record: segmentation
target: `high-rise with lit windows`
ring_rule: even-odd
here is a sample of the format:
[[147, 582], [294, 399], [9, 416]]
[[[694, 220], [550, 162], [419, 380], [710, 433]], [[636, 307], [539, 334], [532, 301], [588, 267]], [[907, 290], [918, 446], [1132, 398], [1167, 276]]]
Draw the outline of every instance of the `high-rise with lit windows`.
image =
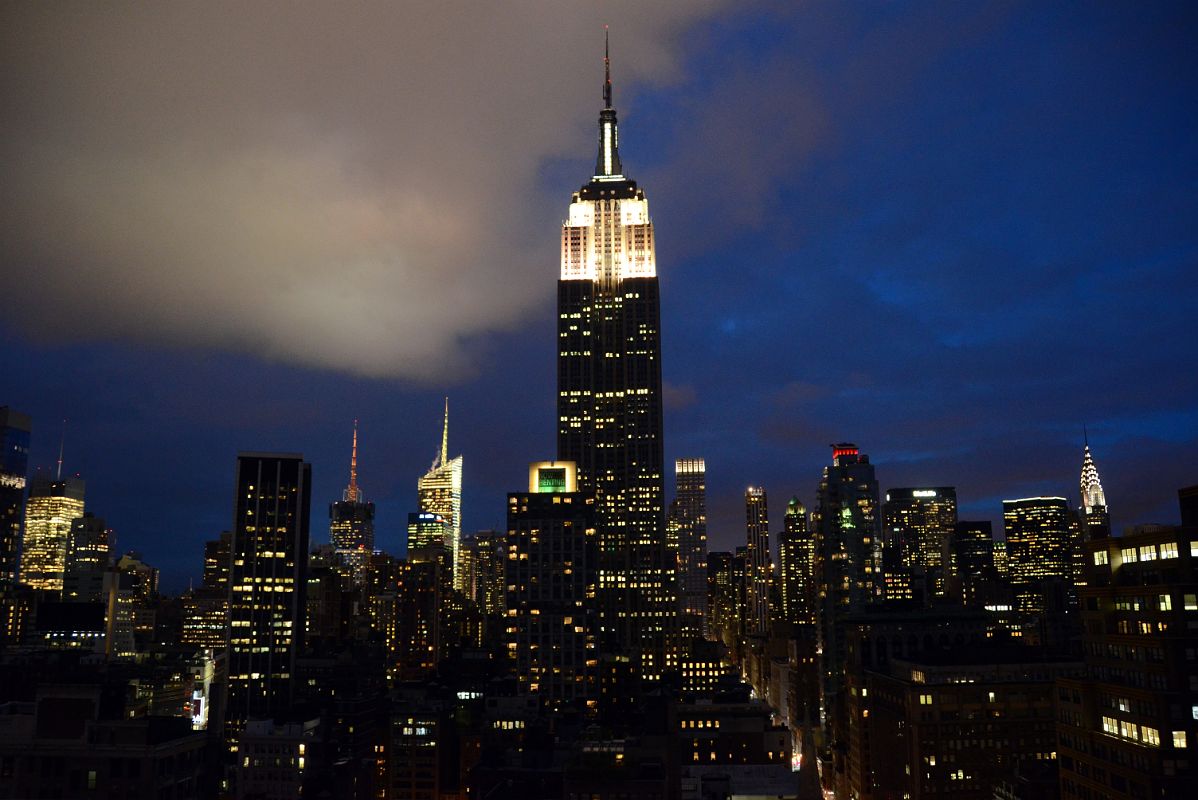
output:
[[1047, 585], [1056, 582], [1065, 582], [1072, 586], [1073, 566], [1069, 508], [1066, 499], [1059, 497], [1034, 497], [1003, 501], [1004, 527], [1008, 561], [1008, 579], [1015, 591], [1020, 610], [1039, 611], [1045, 608], [1044, 594]]
[[52, 480], [48, 477], [36, 476], [31, 483], [26, 510], [20, 574], [20, 581], [35, 589], [57, 592], [62, 591], [67, 546], [73, 521], [84, 514], [85, 481], [76, 477]]
[[919, 488], [900, 488], [887, 490], [883, 512], [884, 520], [884, 546], [893, 552], [896, 562], [912, 579], [921, 583], [925, 598], [944, 595], [951, 558], [950, 548], [957, 517], [956, 491], [954, 487], [923, 487]]
[[236, 464], [234, 519], [229, 586], [228, 695], [226, 707], [226, 735], [234, 746], [247, 720], [268, 718], [286, 709], [292, 701], [292, 684], [297, 656], [302, 648], [305, 628], [307, 560], [309, 548], [311, 489], [311, 468], [299, 454], [240, 453]]
[[598, 130], [598, 154], [594, 176], [574, 194], [561, 230], [561, 268], [558, 286], [558, 459], [577, 463], [579, 490], [595, 497], [600, 554], [599, 588], [600, 644], [604, 651], [633, 657], [641, 674], [652, 680], [675, 663], [678, 645], [678, 597], [676, 561], [668, 551], [665, 527], [659, 290], [655, 261], [654, 231], [644, 191], [624, 173], [618, 147], [617, 120], [609, 68], [605, 76]]
[[674, 523], [677, 529], [678, 565], [683, 630], [690, 636], [701, 636], [704, 630], [704, 621], [707, 614], [707, 522], [705, 461], [701, 458], [684, 458], [675, 460], [675, 501], [672, 506]]
[[813, 622], [813, 576], [814, 538], [809, 528], [806, 508], [797, 497], [792, 497], [787, 505], [782, 532], [779, 538], [779, 569], [783, 619], [789, 623]]
[[453, 587], [464, 594], [466, 588], [463, 584], [466, 577], [460, 567], [460, 551], [461, 531], [463, 457], [459, 455], [453, 458], [449, 458], [448, 435], [448, 398], [446, 398], [440, 450], [430, 469], [418, 481], [418, 511], [440, 515], [447, 522], [451, 529], [448, 551]]
[[769, 540], [767, 495], [764, 488], [749, 486], [745, 493], [746, 521], [746, 543], [748, 559], [747, 569], [749, 573], [746, 587], [745, 634], [766, 634], [769, 629], [769, 591], [772, 574], [772, 564]]

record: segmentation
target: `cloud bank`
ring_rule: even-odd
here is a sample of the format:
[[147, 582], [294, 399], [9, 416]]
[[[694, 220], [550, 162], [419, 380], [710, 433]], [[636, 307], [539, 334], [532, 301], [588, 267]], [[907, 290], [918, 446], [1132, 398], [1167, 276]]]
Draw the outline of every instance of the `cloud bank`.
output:
[[168, 345], [214, 347], [312, 367], [438, 383], [470, 374], [473, 340], [512, 327], [549, 295], [556, 272], [556, 237], [549, 222], [564, 214], [565, 197], [546, 196], [537, 172], [547, 160], [589, 154], [600, 86], [602, 23], [611, 23], [617, 88], [676, 77], [679, 34], [718, 6], [716, 1], [645, 5], [631, 0], [599, 4], [428, 2], [353, 5], [233, 4], [125, 6], [25, 4], [4, 9], [0, 69], [5, 124], [0, 163], [0, 213], [8, 223], [0, 247], [0, 310], [6, 323], [36, 338], [69, 341], [108, 338]]

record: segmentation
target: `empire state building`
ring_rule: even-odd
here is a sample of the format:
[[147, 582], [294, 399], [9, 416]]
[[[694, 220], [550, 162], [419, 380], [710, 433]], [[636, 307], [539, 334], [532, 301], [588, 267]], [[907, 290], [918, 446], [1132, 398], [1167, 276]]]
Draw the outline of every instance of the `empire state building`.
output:
[[665, 532], [659, 288], [655, 264], [654, 231], [643, 190], [622, 172], [616, 111], [613, 107], [609, 60], [605, 52], [604, 105], [599, 115], [597, 163], [593, 177], [573, 195], [568, 218], [562, 226], [560, 279], [558, 285], [558, 458], [576, 463], [579, 490], [595, 494], [600, 556], [598, 587], [599, 645], [604, 653], [630, 657], [651, 681], [676, 662], [678, 619], [676, 557], [668, 552]]

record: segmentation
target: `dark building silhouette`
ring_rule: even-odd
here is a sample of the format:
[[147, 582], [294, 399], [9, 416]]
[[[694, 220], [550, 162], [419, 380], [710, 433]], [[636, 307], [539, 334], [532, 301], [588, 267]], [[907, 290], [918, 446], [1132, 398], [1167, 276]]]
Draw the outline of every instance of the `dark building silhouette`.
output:
[[351, 457], [349, 482], [340, 501], [333, 502], [330, 506], [330, 538], [337, 554], [348, 570], [355, 585], [362, 585], [365, 580], [366, 565], [374, 547], [374, 527], [375, 505], [364, 500], [362, 491], [357, 482], [357, 423], [355, 419]]
[[688, 637], [701, 636], [704, 632], [707, 613], [707, 522], [705, 461], [701, 458], [687, 458], [675, 460], [675, 500], [671, 505], [673, 523], [677, 530], [677, 538], [680, 596], [682, 612], [681, 626]]
[[746, 635], [767, 633], [769, 629], [770, 613], [769, 593], [772, 574], [772, 562], [769, 538], [768, 501], [765, 489], [760, 487], [750, 487], [745, 491], [747, 567], [748, 573], [745, 616], [746, 622]]
[[0, 410], [0, 583], [16, 581], [17, 576], [25, 493], [28, 470], [28, 458], [31, 430], [30, 418], [4, 405]]

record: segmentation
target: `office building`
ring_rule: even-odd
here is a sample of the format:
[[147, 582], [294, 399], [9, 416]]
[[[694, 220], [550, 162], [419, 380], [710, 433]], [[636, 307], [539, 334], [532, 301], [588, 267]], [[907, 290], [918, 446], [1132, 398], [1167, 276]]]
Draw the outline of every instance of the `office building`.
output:
[[1016, 593], [1020, 611], [1043, 611], [1046, 606], [1045, 592], [1052, 592], [1054, 584], [1067, 585], [1068, 591], [1072, 591], [1073, 559], [1073, 536], [1070, 529], [1070, 513], [1066, 499], [1059, 497], [1035, 497], [1003, 501], [1004, 531], [1007, 545], [1008, 579]]
[[772, 561], [769, 541], [767, 493], [762, 487], [748, 487], [745, 493], [747, 565], [748, 575], [746, 599], [747, 603], [745, 633], [749, 635], [768, 633], [770, 619], [769, 592], [772, 574]]
[[26, 509], [20, 575], [20, 581], [35, 589], [58, 592], [62, 590], [67, 544], [73, 521], [83, 516], [85, 482], [77, 477], [51, 479], [38, 475], [32, 479]]
[[18, 574], [19, 554], [27, 477], [31, 427], [30, 418], [6, 406], [0, 406], [0, 584], [15, 582]]
[[675, 460], [675, 500], [671, 507], [674, 511], [673, 520], [677, 528], [677, 538], [680, 597], [682, 612], [681, 627], [688, 637], [701, 636], [704, 630], [704, 623], [707, 613], [707, 522], [705, 461], [701, 458], [685, 458]]
[[330, 540], [338, 557], [349, 573], [355, 585], [362, 585], [365, 580], [366, 563], [374, 549], [374, 527], [375, 505], [365, 501], [357, 480], [357, 446], [358, 440], [357, 421], [355, 420], [351, 453], [349, 483], [343, 492], [342, 499], [330, 505]]
[[507, 556], [505, 573], [506, 593], [506, 649], [522, 693], [537, 695], [546, 709], [597, 707], [596, 685], [598, 658], [594, 601], [597, 581], [597, 548], [593, 497], [577, 490], [575, 464], [557, 461], [531, 464], [527, 492], [508, 494]]
[[561, 235], [561, 271], [558, 286], [558, 459], [577, 464], [579, 490], [594, 497], [600, 549], [599, 603], [601, 648], [636, 657], [639, 673], [651, 681], [675, 663], [678, 647], [677, 561], [667, 549], [665, 523], [659, 289], [655, 263], [654, 232], [644, 191], [623, 172], [618, 146], [617, 119], [609, 68], [603, 86], [604, 105], [599, 116], [599, 146], [595, 174], [573, 196]]
[[233, 750], [248, 720], [269, 718], [291, 705], [296, 656], [302, 648], [305, 626], [307, 561], [310, 535], [311, 468], [299, 454], [239, 453], [236, 468], [229, 599], [228, 684], [225, 731]]
[[429, 471], [418, 480], [418, 507], [420, 512], [440, 515], [450, 527], [451, 532], [448, 544], [448, 561], [452, 575], [452, 585], [459, 591], [464, 591], [463, 580], [459, 565], [459, 554], [461, 531], [463, 457], [459, 455], [451, 459], [448, 454], [448, 398], [446, 398], [441, 448]]

